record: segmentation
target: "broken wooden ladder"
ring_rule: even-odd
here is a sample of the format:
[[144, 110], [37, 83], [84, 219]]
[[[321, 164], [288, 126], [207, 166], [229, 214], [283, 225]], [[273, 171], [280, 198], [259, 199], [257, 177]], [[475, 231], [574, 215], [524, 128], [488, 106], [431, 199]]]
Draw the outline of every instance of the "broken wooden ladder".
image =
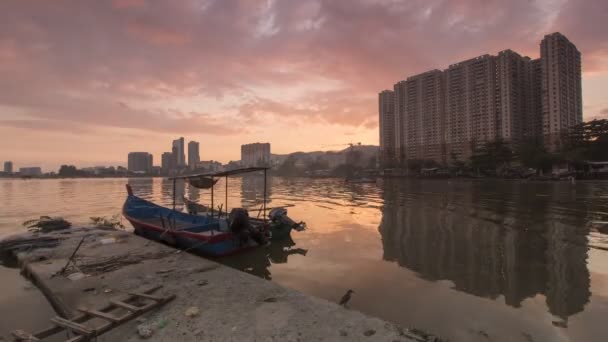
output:
[[[138, 316], [161, 306], [175, 298], [175, 294], [161, 297], [152, 294], [163, 286], [159, 285], [140, 292], [128, 292], [128, 297], [123, 300], [109, 300], [110, 304], [98, 310], [81, 308], [77, 310], [82, 313], [70, 319], [55, 317], [51, 319], [53, 326], [33, 334], [20, 330], [13, 331], [12, 334], [17, 341], [39, 341], [45, 338], [56, 334], [64, 330], [72, 332], [75, 336], [65, 342], [83, 342], [100, 335]], [[106, 322], [95, 328], [85, 325], [86, 322], [93, 319], [101, 319]], [[121, 316], [116, 316], [110, 312], [119, 308], [127, 311], [127, 313]], [[132, 302], [138, 299], [143, 299], [151, 302], [140, 306], [128, 302]]]

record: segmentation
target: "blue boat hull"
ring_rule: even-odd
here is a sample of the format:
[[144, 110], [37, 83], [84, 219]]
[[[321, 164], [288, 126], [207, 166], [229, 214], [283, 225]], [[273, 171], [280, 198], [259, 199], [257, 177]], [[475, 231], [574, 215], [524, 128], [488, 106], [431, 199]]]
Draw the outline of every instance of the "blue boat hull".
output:
[[166, 243], [175, 247], [212, 256], [224, 256], [234, 254], [254, 247], [257, 245], [250, 241], [243, 243], [232, 232], [223, 232], [219, 230], [219, 219], [206, 216], [191, 215], [160, 206], [133, 195], [129, 194], [123, 207], [123, 215], [133, 226], [136, 234], [149, 239]]

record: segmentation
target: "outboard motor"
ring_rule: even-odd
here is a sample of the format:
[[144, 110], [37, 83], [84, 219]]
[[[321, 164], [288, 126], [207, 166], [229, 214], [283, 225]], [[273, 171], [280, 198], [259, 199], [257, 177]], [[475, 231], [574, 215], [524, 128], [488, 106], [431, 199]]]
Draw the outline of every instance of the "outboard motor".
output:
[[298, 231], [301, 231], [305, 229], [305, 225], [303, 222], [297, 223], [287, 216], [287, 209], [282, 207], [278, 207], [270, 210], [269, 215], [270, 220], [274, 222], [286, 224]]
[[249, 215], [247, 210], [242, 208], [233, 208], [229, 214], [230, 230], [236, 234], [240, 234], [245, 231], [249, 231], [251, 229], [251, 225]]
[[287, 217], [287, 209], [280, 207], [276, 207], [278, 208], [273, 208], [269, 213], [269, 218], [273, 221], [281, 220], [283, 217]]
[[233, 208], [229, 215], [230, 229], [233, 233], [239, 237], [240, 243], [244, 245], [244, 244], [248, 243], [250, 238], [254, 241], [259, 245], [264, 245], [268, 243], [267, 239], [261, 230], [254, 228], [251, 223], [249, 215], [247, 210], [242, 208]]

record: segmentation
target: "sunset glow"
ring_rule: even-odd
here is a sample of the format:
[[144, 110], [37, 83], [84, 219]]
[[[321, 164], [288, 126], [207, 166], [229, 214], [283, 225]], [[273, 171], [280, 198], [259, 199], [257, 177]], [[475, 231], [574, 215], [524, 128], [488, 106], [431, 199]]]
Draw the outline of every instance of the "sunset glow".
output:
[[171, 141], [180, 136], [200, 142], [201, 159], [225, 162], [240, 158], [240, 144], [259, 141], [272, 143], [272, 153], [336, 149], [326, 146], [350, 142], [378, 145], [378, 112], [377, 93], [409, 75], [449, 65], [465, 59], [510, 48], [533, 58], [539, 57], [539, 43], [545, 34], [560, 31], [574, 43], [582, 53], [584, 119], [608, 116], [608, 24], [608, 2], [587, 0], [442, 1], [346, 0], [308, 1], [193, 0], [175, 1], [135, 0], [95, 1], [41, 1], [7, 0], [0, 2], [0, 160], [12, 160], [17, 166], [38, 165], [48, 172], [67, 162], [81, 166], [104, 165], [125, 165], [128, 151], [152, 152], [158, 165], [161, 153], [171, 149]]

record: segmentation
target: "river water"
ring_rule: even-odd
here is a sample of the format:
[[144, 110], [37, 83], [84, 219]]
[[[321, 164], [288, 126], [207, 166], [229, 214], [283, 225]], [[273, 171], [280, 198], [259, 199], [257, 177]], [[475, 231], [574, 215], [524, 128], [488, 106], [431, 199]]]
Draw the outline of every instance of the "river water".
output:
[[[391, 179], [372, 184], [348, 184], [336, 179], [308, 179], [270, 178], [269, 206], [293, 204], [288, 208], [291, 218], [307, 222], [307, 231], [292, 233], [292, 240], [218, 261], [312, 295], [336, 301], [349, 289], [355, 290], [350, 304], [351, 308], [409, 327], [415, 327], [455, 341], [608, 341], [608, 199], [608, 182], [551, 183], [515, 181], [423, 180]], [[41, 215], [60, 215], [76, 224], [86, 224], [90, 216], [108, 216], [119, 214], [125, 197], [124, 183], [131, 184], [136, 194], [168, 206], [172, 201], [172, 183], [159, 178], [151, 179], [92, 179], [0, 180], [0, 236], [22, 231], [21, 221]], [[227, 207], [259, 207], [263, 197], [263, 178], [258, 175], [229, 179]], [[209, 204], [209, 194], [179, 182], [177, 188], [178, 207], [183, 195]], [[224, 205], [224, 185], [222, 179], [215, 190], [215, 205]], [[5, 301], [0, 301], [0, 313], [9, 309]]]

